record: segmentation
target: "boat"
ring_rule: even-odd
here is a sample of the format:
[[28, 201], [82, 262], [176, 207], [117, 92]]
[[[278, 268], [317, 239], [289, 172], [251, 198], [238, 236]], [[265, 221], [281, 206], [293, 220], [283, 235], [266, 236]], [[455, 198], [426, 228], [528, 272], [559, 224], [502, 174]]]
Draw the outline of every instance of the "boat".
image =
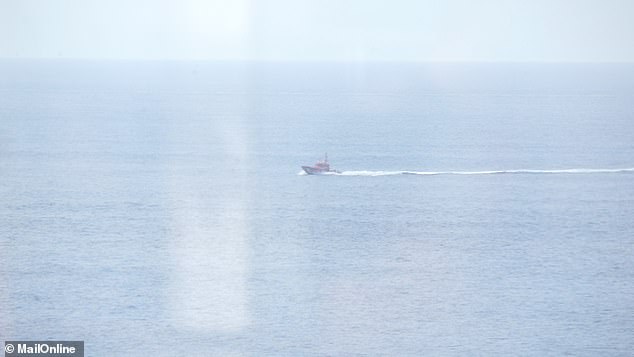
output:
[[328, 162], [328, 157], [326, 152], [324, 159], [325, 160], [319, 161], [313, 166], [302, 166], [302, 168], [307, 174], [312, 175], [316, 175], [330, 173], [341, 173], [338, 171], [330, 168], [330, 166]]

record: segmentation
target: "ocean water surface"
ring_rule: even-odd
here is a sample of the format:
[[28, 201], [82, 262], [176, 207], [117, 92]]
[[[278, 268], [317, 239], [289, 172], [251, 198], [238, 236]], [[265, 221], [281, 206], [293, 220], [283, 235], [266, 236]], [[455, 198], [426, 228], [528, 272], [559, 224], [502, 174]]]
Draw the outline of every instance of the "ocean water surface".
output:
[[[260, 355], [577, 355], [626, 356], [634, 350], [634, 66], [630, 64], [545, 64], [269, 63], [16, 61], [0, 61], [0, 340], [84, 340], [89, 356]], [[303, 176], [299, 168], [320, 159], [326, 151], [337, 175]]]

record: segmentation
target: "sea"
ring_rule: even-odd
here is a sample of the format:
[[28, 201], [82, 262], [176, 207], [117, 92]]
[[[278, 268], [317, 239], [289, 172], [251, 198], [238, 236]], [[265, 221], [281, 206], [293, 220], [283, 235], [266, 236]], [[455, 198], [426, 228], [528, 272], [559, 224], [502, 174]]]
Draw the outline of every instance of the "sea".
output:
[[[631, 356], [634, 350], [634, 63], [451, 63], [323, 62], [94, 61], [60, 60], [0, 60], [0, 340], [82, 340], [89, 356]], [[336, 174], [306, 176], [299, 167], [321, 160], [326, 153]]]

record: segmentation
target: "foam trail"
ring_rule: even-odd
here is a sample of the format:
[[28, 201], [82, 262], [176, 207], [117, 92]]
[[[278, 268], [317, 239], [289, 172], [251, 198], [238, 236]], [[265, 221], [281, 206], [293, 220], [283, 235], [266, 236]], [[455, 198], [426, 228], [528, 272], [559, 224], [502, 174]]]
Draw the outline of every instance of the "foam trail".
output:
[[[343, 176], [383, 176], [406, 175], [419, 175], [423, 176], [438, 175], [480, 175], [503, 174], [589, 174], [612, 173], [634, 173], [634, 168], [594, 169], [575, 168], [573, 169], [561, 169], [551, 170], [529, 169], [499, 170], [475, 171], [366, 171], [344, 171], [340, 173], [329, 172], [322, 175]], [[306, 175], [303, 171], [300, 174]]]

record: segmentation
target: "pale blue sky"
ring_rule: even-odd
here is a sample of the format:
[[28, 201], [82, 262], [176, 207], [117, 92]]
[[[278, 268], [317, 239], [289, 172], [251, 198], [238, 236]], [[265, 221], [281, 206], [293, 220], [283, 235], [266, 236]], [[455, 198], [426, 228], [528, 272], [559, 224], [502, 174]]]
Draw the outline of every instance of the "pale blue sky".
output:
[[347, 60], [369, 61], [376, 60], [433, 61], [634, 61], [634, 0], [299, 0], [0, 0], [0, 57], [37, 58], [154, 59]]

